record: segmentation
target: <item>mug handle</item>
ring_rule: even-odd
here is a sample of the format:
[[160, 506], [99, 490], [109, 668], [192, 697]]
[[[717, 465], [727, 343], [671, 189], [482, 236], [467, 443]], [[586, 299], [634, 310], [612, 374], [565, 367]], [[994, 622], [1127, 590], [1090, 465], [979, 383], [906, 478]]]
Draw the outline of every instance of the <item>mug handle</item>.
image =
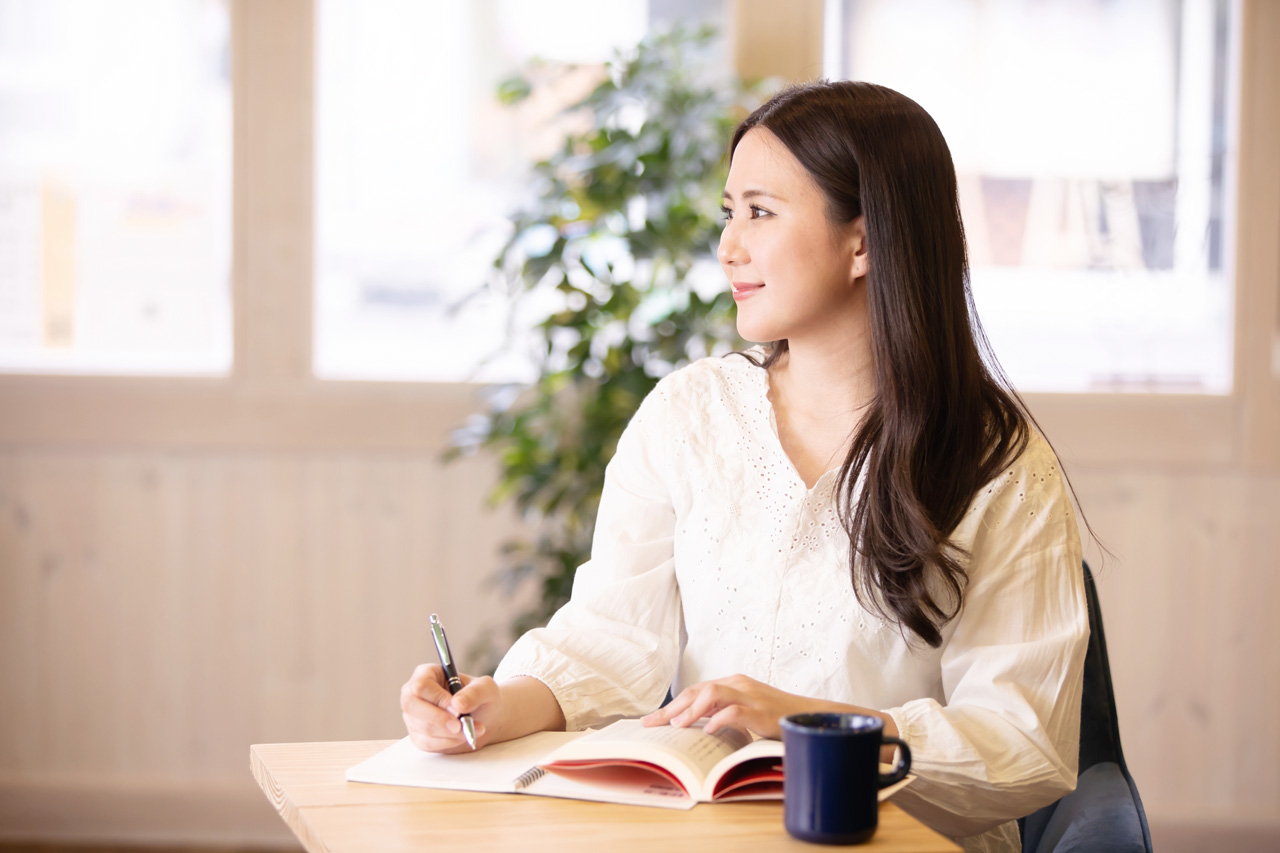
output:
[[879, 788], [883, 788], [901, 781], [908, 773], [911, 763], [911, 754], [909, 746], [899, 738], [891, 736], [882, 736], [882, 743], [897, 745], [900, 752], [899, 759], [892, 773], [879, 775]]

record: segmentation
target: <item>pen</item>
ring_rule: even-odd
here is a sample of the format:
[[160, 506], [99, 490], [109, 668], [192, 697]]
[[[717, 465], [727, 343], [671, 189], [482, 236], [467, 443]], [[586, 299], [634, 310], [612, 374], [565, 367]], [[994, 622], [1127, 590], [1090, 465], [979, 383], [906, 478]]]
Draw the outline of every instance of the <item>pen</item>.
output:
[[[453, 659], [443, 627], [435, 613], [430, 615], [431, 629], [436, 648], [447, 678], [450, 693], [455, 694], [463, 687]], [[464, 714], [459, 717], [465, 739], [473, 751], [477, 748], [474, 724], [469, 714]]]

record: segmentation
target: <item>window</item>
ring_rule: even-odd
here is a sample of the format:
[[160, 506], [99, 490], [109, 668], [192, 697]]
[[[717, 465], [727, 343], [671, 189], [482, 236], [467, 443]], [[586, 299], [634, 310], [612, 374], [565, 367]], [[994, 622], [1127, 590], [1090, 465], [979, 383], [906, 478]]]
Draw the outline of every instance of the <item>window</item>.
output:
[[1227, 394], [1232, 387], [1234, 305], [1230, 258], [1229, 184], [1235, 142], [1228, 112], [1230, 52], [1228, 4], [1219, 0], [1120, 0], [1085, 4], [1070, 0], [844, 0], [836, 6], [840, 60], [828, 68], [841, 76], [883, 83], [915, 99], [937, 120], [954, 155], [971, 258], [973, 292], [988, 336], [1010, 379], [1022, 391], [1073, 392], [1134, 391]]
[[[0, 369], [0, 444], [6, 446], [242, 448], [373, 450], [431, 448], [477, 407], [474, 389], [459, 383], [414, 384], [316, 381], [313, 368], [325, 343], [316, 315], [324, 255], [312, 209], [328, 205], [313, 154], [315, 75], [325, 73], [315, 25], [326, 0], [276, 3], [114, 0], [0, 0], [0, 187]], [[210, 381], [103, 375], [104, 347], [87, 356], [86, 327], [74, 329], [73, 348], [45, 348], [42, 342], [43, 294], [32, 282], [42, 257], [35, 239], [39, 218], [19, 220], [13, 190], [19, 153], [43, 150], [22, 140], [39, 109], [30, 91], [37, 51], [51, 49], [53, 27], [74, 9], [82, 20], [69, 24], [84, 33], [117, 33], [102, 8], [131, 21], [144, 9], [153, 19], [136, 25], [154, 31], [163, 21], [200, 20], [204, 41], [186, 41], [174, 68], [198, 61], [208, 75], [207, 100], [172, 98], [163, 103], [190, 112], [200, 102], [214, 147], [228, 144], [227, 85], [234, 87], [234, 371]], [[1172, 285], [1153, 308], [1137, 287], [1115, 291], [1145, 311], [1185, 309], [1187, 346], [1204, 348], [1212, 333], [1235, 355], [1229, 393], [1204, 393], [1213, 383], [1196, 384], [1199, 393], [1034, 393], [1026, 400], [1061, 452], [1076, 462], [1276, 465], [1280, 410], [1276, 307], [1280, 221], [1275, 93], [1280, 71], [1273, 49], [1280, 18], [1267, 0], [1187, 0], [1176, 8], [1180, 70], [1194, 57], [1190, 37], [1213, 33], [1212, 88], [1212, 127], [1222, 129], [1199, 162], [1201, 225], [1174, 224], [1176, 234], [1198, 232], [1200, 247], [1218, 226], [1218, 268], [1202, 248], [1203, 277], [1185, 288], [1200, 303], [1164, 298], [1179, 292]], [[761, 0], [647, 0], [646, 24], [692, 17], [721, 24], [732, 38], [726, 65], [800, 77], [821, 73], [823, 35], [844, 48], [825, 52], [837, 65], [850, 55], [855, 16], [878, 5], [829, 0], [827, 13], [837, 24], [814, 30], [822, 0], [793, 6]], [[223, 236], [215, 238], [212, 265], [192, 264], [190, 281], [208, 283], [205, 321], [223, 329], [220, 359], [205, 361], [207, 374], [225, 373], [231, 347]], [[1191, 390], [1167, 367], [1153, 379], [1134, 370], [1126, 382], [1079, 376], [1075, 388]], [[988, 301], [981, 305], [1003, 361], [1023, 390], [1039, 388], [1022, 372], [1024, 355], [1011, 352]], [[79, 37], [82, 49], [143, 57], [149, 48], [121, 32], [110, 39]], [[1204, 318], [1216, 281], [1226, 284], [1217, 296], [1235, 319], [1218, 330]], [[976, 40], [942, 4], [934, 17], [952, 41]], [[1173, 162], [1183, 163], [1181, 103], [1205, 100], [1178, 89]], [[1021, 0], [961, 4], [971, 16], [1023, 8]], [[147, 370], [175, 369], [182, 349], [150, 350]], [[226, 194], [208, 207], [210, 227], [231, 230]], [[1081, 298], [1071, 290], [1049, 289], [1052, 316]], [[1196, 198], [1191, 178], [1179, 173], [1176, 201]], [[1078, 348], [1102, 351], [1095, 322]], [[945, 105], [927, 104], [951, 139]], [[209, 159], [211, 174], [230, 168], [231, 155]], [[1119, 9], [1136, 0], [1084, 4], [1089, 9]], [[1035, 268], [1004, 267], [1022, 285]], [[1066, 364], [1078, 355], [1069, 347], [1051, 351]], [[909, 81], [883, 81], [923, 99]], [[74, 318], [88, 310], [78, 288]], [[168, 120], [143, 115], [139, 120], [168, 128]], [[1060, 0], [1039, 0], [1034, 6], [1058, 9]], [[899, 0], [924, 15], [921, 0]], [[124, 130], [102, 127], [103, 141]], [[225, 194], [225, 178], [206, 182]], [[904, 39], [901, 51], [926, 52]], [[366, 375], [390, 378], [375, 364]], [[94, 370], [100, 375], [66, 375], [71, 370]], [[394, 361], [409, 361], [389, 346]]]
[[226, 374], [231, 366], [230, 246], [231, 240], [231, 140], [228, 12], [219, 0], [115, 0], [103, 2], [0, 0], [0, 370], [18, 372], [161, 374]]
[[[425, 4], [409, 0], [320, 0], [317, 5], [316, 268], [313, 366], [320, 378], [459, 381], [520, 378], [529, 369], [521, 360], [487, 361], [504, 343], [506, 314], [502, 300], [476, 295], [508, 230], [506, 216], [517, 203], [528, 165], [560, 143], [565, 117], [553, 122], [558, 110], [598, 83], [602, 63], [616, 51], [635, 45], [649, 26], [651, 10], [644, 0], [603, 4], [584, 0], [500, 0], [492, 4]], [[534, 57], [582, 66], [573, 75], [514, 109], [500, 105], [496, 96], [499, 83]]]

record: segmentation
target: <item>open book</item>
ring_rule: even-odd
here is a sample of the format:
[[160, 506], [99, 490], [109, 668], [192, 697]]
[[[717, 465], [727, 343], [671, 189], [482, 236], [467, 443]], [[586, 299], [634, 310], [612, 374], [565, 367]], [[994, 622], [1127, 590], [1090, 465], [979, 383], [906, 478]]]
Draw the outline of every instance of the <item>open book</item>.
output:
[[[406, 738], [347, 771], [348, 781], [478, 791], [516, 793], [682, 809], [692, 808], [698, 802], [782, 798], [782, 742], [771, 740], [755, 740], [747, 733], [730, 727], [709, 735], [698, 725], [683, 729], [669, 726], [646, 728], [637, 720], [622, 720], [596, 731], [569, 733], [546, 732], [486, 747], [472, 754], [442, 755], [421, 752]], [[880, 791], [882, 801], [905, 784], [908, 780]]]

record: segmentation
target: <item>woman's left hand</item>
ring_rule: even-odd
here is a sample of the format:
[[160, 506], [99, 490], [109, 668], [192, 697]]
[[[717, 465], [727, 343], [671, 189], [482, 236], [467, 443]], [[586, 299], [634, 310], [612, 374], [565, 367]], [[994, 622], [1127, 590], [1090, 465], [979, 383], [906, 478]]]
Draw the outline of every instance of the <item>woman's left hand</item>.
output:
[[762, 737], [780, 739], [779, 719], [790, 714], [806, 711], [836, 710], [834, 703], [793, 695], [740, 674], [725, 678], [698, 683], [685, 688], [666, 706], [644, 717], [644, 726], [673, 725], [684, 728], [704, 717], [709, 717], [703, 729], [711, 734], [726, 724], [747, 729]]

